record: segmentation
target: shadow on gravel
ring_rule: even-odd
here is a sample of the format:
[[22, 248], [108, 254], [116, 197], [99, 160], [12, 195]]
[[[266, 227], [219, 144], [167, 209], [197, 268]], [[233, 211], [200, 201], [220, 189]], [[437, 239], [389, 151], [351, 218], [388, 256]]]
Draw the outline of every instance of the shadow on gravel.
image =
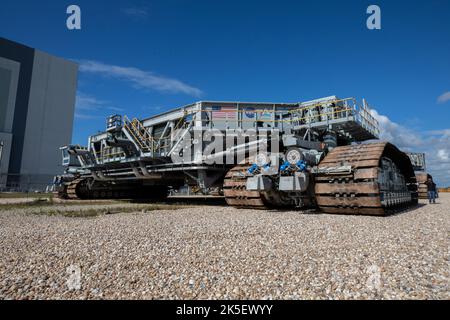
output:
[[399, 209], [392, 209], [388, 211], [385, 215], [379, 215], [357, 214], [333, 214], [321, 212], [319, 209], [310, 208], [312, 209], [306, 209], [284, 208], [271, 208], [267, 211], [280, 212], [298, 212], [299, 214], [312, 215], [322, 215], [347, 216], [352, 216], [356, 217], [358, 216], [377, 217], [384, 218], [388, 217], [392, 217], [407, 213], [412, 212], [421, 208], [427, 204], [420, 203], [416, 206], [407, 208]]
[[414, 211], [423, 207], [427, 205], [426, 204], [420, 203], [416, 206], [407, 208], [389, 212], [386, 216], [389, 217], [397, 216], [399, 215], [408, 213]]
[[136, 199], [128, 200], [129, 203], [148, 204], [154, 204], [187, 205], [191, 205], [214, 206], [228, 206], [225, 201], [223, 197], [170, 197], [162, 201], [151, 199]]

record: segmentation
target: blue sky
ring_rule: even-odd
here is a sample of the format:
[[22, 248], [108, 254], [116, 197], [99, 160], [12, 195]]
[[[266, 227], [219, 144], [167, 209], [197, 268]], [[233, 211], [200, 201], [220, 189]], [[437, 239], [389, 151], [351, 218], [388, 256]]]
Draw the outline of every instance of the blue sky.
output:
[[[86, 144], [88, 135], [104, 129], [106, 116], [115, 112], [131, 116], [144, 117], [178, 106], [201, 100], [225, 100], [289, 102], [307, 100], [333, 94], [343, 97], [366, 98], [375, 109], [383, 129], [383, 138], [391, 140], [404, 149], [427, 152], [429, 168], [441, 184], [450, 184], [450, 0], [414, 1], [205, 1], [39, 1], [3, 0], [0, 15], [0, 35], [61, 57], [75, 60], [80, 63], [77, 106], [73, 142]], [[80, 5], [82, 15], [82, 30], [70, 31], [66, 28], [66, 7], [71, 4]], [[371, 3], [381, 7], [382, 30], [367, 30], [366, 25], [366, 9]]]

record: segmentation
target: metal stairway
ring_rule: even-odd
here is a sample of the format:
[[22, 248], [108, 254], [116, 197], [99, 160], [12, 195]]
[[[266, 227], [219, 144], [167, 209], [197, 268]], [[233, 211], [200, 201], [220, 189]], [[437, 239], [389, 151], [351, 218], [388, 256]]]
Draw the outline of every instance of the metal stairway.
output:
[[133, 141], [138, 150], [139, 150], [144, 154], [148, 154], [153, 155], [154, 151], [154, 141], [152, 136], [145, 126], [136, 118], [130, 121], [130, 120], [127, 116], [123, 116], [123, 131], [129, 140]]

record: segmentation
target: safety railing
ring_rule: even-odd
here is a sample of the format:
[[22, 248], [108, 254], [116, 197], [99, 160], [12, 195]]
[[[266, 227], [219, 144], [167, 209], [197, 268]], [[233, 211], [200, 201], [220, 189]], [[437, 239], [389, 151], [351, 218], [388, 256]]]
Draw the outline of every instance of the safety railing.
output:
[[146, 127], [142, 125], [142, 124], [139, 120], [135, 118], [131, 121], [129, 119], [126, 115], [123, 117], [124, 121], [124, 126], [127, 130], [129, 134], [133, 137], [133, 139], [138, 145], [141, 151], [145, 153], [150, 152], [154, 152], [154, 141], [151, 135], [148, 131]]
[[328, 122], [332, 120], [343, 119], [347, 119], [350, 117], [364, 128], [376, 136], [379, 136], [379, 126], [378, 122], [372, 114], [370, 108], [364, 105], [359, 105], [355, 98], [348, 98], [344, 99], [334, 99], [323, 101], [308, 105], [288, 111], [292, 116], [291, 121], [298, 125], [305, 124], [305, 125], [320, 122]]
[[[206, 108], [201, 111], [208, 115], [206, 119], [202, 119], [203, 126], [213, 126], [213, 123], [224, 123], [231, 124], [235, 123], [239, 126], [244, 123], [270, 123], [276, 126], [283, 123], [294, 126], [315, 125], [327, 124], [331, 121], [336, 120], [351, 120], [357, 123], [375, 136], [379, 135], [378, 123], [372, 114], [370, 108], [365, 105], [359, 105], [354, 97], [344, 99], [330, 99], [307, 104], [301, 102], [296, 106], [285, 106], [277, 107], [274, 103], [273, 107], [269, 106], [262, 106], [260, 110], [252, 106], [248, 107], [236, 104], [235, 108], [225, 107], [220, 109]], [[220, 115], [215, 116], [216, 112]]]
[[126, 158], [126, 153], [122, 151], [114, 152], [109, 152], [109, 150], [111, 150], [106, 148], [102, 150], [97, 152], [94, 152], [96, 160], [97, 160], [98, 164], [103, 164], [107, 162], [112, 162], [119, 161]]

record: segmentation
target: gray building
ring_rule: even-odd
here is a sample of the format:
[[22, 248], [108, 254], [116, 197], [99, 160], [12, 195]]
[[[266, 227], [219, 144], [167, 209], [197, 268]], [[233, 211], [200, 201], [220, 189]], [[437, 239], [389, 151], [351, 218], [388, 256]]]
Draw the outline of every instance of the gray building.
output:
[[17, 190], [24, 191], [43, 190], [52, 181], [52, 177], [62, 171], [59, 147], [71, 144], [77, 82], [78, 65], [74, 63], [0, 37], [0, 190]]

